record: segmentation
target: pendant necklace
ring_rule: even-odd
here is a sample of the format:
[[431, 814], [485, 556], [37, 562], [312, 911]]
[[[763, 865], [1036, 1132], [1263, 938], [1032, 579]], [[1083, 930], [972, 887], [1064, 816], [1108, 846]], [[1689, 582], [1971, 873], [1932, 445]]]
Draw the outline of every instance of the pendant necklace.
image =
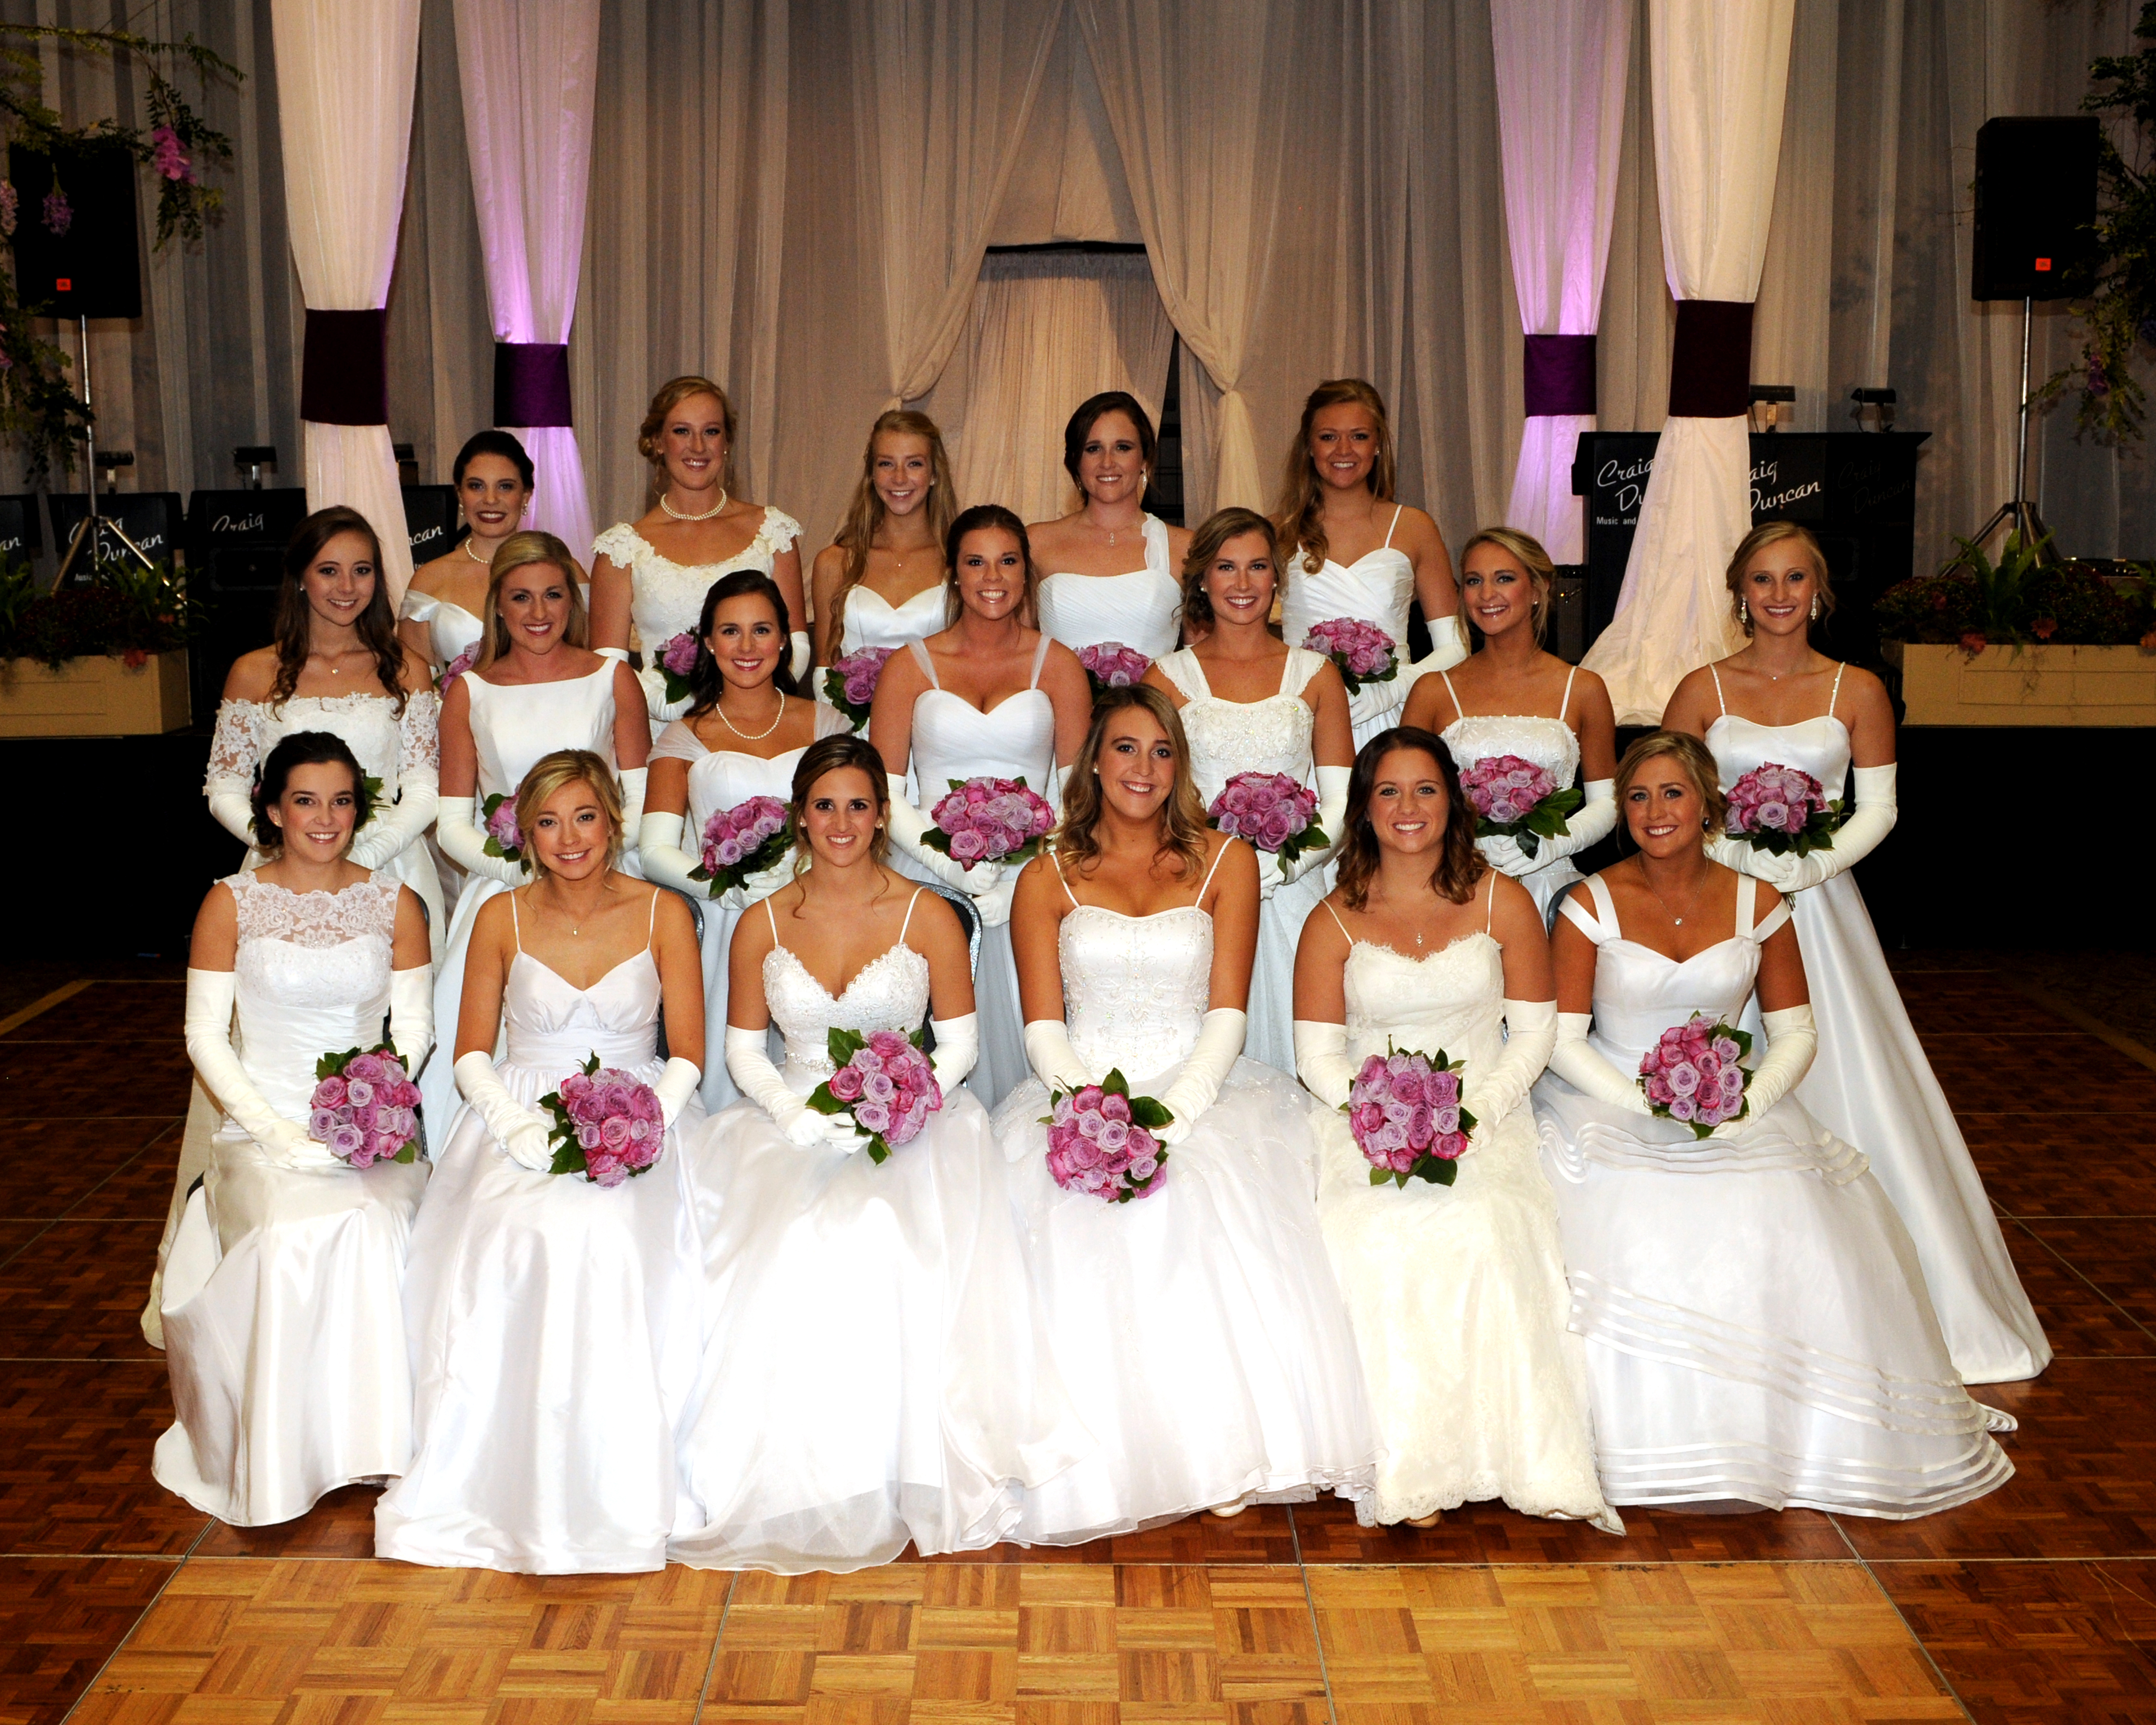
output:
[[1669, 917], [1674, 927], [1682, 927], [1684, 918], [1673, 913], [1659, 891], [1655, 886], [1646, 870], [1642, 866], [1639, 870], [1640, 877]]
[[783, 720], [787, 697], [782, 691], [779, 695], [778, 713], [772, 724], [764, 732], [752, 734], [742, 732], [726, 716], [722, 702], [714, 706], [723, 724], [738, 737], [749, 741], [762, 740], [773, 733]]
[[700, 522], [715, 518], [725, 510], [730, 500], [727, 491], [722, 487], [718, 503], [713, 508], [701, 513], [690, 513], [676, 509], [671, 503], [668, 494], [663, 491], [659, 501], [662, 511], [675, 521], [687, 522]]

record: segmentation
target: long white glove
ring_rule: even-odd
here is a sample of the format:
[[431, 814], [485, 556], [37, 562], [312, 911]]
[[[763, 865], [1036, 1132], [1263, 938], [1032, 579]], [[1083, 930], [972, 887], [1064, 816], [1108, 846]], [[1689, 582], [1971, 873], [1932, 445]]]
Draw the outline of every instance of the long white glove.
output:
[[634, 850], [639, 843], [648, 770], [645, 767], [620, 770], [619, 779], [623, 803], [623, 832], [624, 850]]
[[933, 824], [906, 798], [904, 775], [887, 774], [888, 803], [887, 821], [891, 841], [938, 880], [970, 895], [982, 895], [999, 884], [1003, 870], [999, 863], [978, 862], [970, 871], [949, 857], [921, 842]]
[[552, 1124], [547, 1116], [516, 1101], [501, 1082], [490, 1055], [476, 1049], [457, 1060], [453, 1070], [457, 1088], [485, 1123], [499, 1146], [516, 1163], [539, 1173], [551, 1172], [555, 1152], [550, 1140]]
[[1591, 1019], [1590, 1014], [1558, 1013], [1554, 1040], [1548, 1061], [1548, 1068], [1584, 1094], [1621, 1109], [1651, 1117], [1653, 1112], [1636, 1081], [1628, 1077], [1589, 1045], [1587, 1039]]
[[1348, 1053], [1348, 1032], [1344, 1024], [1297, 1019], [1291, 1025], [1296, 1074], [1306, 1087], [1322, 1103], [1336, 1109], [1347, 1101], [1358, 1065]]
[[486, 834], [476, 824], [477, 798], [470, 797], [444, 797], [439, 799], [436, 820], [437, 840], [443, 853], [470, 871], [512, 886], [524, 885], [529, 878], [522, 862], [485, 853]]
[[1342, 838], [1353, 768], [1319, 766], [1315, 769], [1319, 802], [1315, 819], [1330, 841], [1326, 846], [1302, 851], [1293, 861], [1280, 867], [1282, 882], [1291, 881], [1322, 865], [1335, 854]]
[[416, 1078], [434, 1042], [434, 979], [431, 964], [424, 963], [405, 969], [393, 971], [390, 981], [389, 1040], [408, 1076]]
[[947, 1096], [961, 1084], [977, 1064], [979, 1050], [978, 1014], [970, 1013], [954, 1019], [930, 1021], [936, 1046], [929, 1059], [938, 1083]]
[[1848, 870], [1877, 847], [1895, 826], [1898, 815], [1896, 764], [1854, 769], [1851, 777], [1857, 805], [1834, 835], [1832, 846], [1799, 856], [1757, 851], [1746, 841], [1723, 837], [1710, 841], [1709, 850], [1716, 860], [1768, 882], [1785, 896], [1815, 886]]
[[1507, 1034], [1503, 1054], [1479, 1076], [1471, 1069], [1465, 1075], [1471, 1111], [1478, 1117], [1478, 1133], [1491, 1127], [1526, 1101], [1533, 1085], [1549, 1062], [1558, 1034], [1558, 1016], [1553, 1001], [1532, 1002], [1507, 999], [1502, 1002]]
[[1158, 1099], [1174, 1117], [1154, 1135], [1171, 1147], [1188, 1137], [1198, 1118], [1210, 1106], [1240, 1055], [1246, 1036], [1247, 1014], [1239, 1009], [1214, 1009], [1206, 1014], [1196, 1045]]
[[1014, 873], [1008, 875], [1002, 883], [988, 892], [977, 896], [973, 901], [975, 910], [985, 928], [1008, 925], [1010, 917], [1018, 875]]
[[439, 783], [430, 772], [426, 777], [411, 776], [400, 782], [398, 798], [393, 803], [377, 804], [365, 825], [355, 835], [346, 857], [356, 865], [372, 870], [382, 866], [420, 838], [438, 817]]
[[1460, 617], [1457, 614], [1426, 620], [1431, 643], [1431, 653], [1409, 668], [1414, 676], [1451, 669], [1469, 657], [1469, 644]]
[[824, 1117], [809, 1107], [805, 1099], [793, 1093], [767, 1052], [767, 1031], [727, 1026], [724, 1043], [726, 1069], [740, 1091], [762, 1107], [781, 1132], [795, 1146], [806, 1148], [825, 1140], [829, 1122], [846, 1117]]
[[1514, 837], [1496, 834], [1476, 840], [1485, 860], [1516, 880], [1595, 844], [1614, 830], [1618, 815], [1614, 778], [1585, 782], [1583, 788], [1584, 800], [1580, 809], [1567, 818], [1567, 834], [1556, 837], [1539, 835], [1536, 855], [1528, 857]]
[[698, 901], [709, 896], [711, 882], [690, 880], [690, 870], [700, 865], [700, 860], [692, 860], [680, 845], [686, 818], [681, 814], [652, 811], [641, 817], [636, 844], [644, 878], [671, 887]]
[[699, 1063], [678, 1055], [670, 1058], [653, 1088], [661, 1105], [664, 1124], [669, 1130], [674, 1127], [688, 1100], [697, 1093], [703, 1076]]
[[311, 1139], [305, 1125], [283, 1117], [272, 1107], [247, 1074], [231, 1042], [231, 1019], [237, 985], [236, 973], [188, 968], [184, 1014], [185, 1045], [194, 1067], [225, 1113], [241, 1127], [273, 1162], [290, 1168], [341, 1166], [326, 1148]]
[[1808, 1070], [1816, 1054], [1817, 1039], [1814, 1011], [1809, 1004], [1763, 1014], [1762, 1023], [1768, 1040], [1767, 1054], [1753, 1072], [1746, 1088], [1746, 1112], [1738, 1119], [1722, 1122], [1709, 1135], [1721, 1139], [1738, 1136], [1794, 1089]]
[[221, 784], [205, 792], [209, 812], [223, 828], [252, 850], [257, 843], [253, 827], [253, 810], [251, 798], [246, 789]]
[[807, 680], [813, 667], [814, 656], [812, 639], [808, 631], [794, 630], [789, 635], [789, 669], [794, 681], [806, 690]]
[[1056, 1019], [1027, 1021], [1023, 1030], [1024, 1044], [1031, 1070], [1052, 1091], [1075, 1092], [1093, 1081], [1070, 1041], [1066, 1022]]

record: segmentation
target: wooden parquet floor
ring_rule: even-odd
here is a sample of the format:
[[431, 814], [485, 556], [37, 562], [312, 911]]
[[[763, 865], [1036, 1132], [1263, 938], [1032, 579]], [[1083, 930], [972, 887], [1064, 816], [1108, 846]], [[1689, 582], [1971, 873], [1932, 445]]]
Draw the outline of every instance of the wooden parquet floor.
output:
[[1953, 1720], [2156, 1723], [2156, 1063], [2088, 1029], [2102, 991], [2082, 998], [2077, 1023], [2033, 1005], [2011, 961], [1924, 954], [1898, 968], [1905, 997], [1962, 1121], [2059, 1358], [2040, 1381], [1984, 1392], [2020, 1417], [2014, 1481], [1978, 1504], [1907, 1524], [1824, 1516], [1628, 1514], [1625, 1538], [1473, 1506], [1426, 1532], [1363, 1529], [1333, 1501], [1178, 1525], [1070, 1551], [997, 1550], [835, 1577], [702, 1573], [547, 1579], [416, 1568], [372, 1558], [372, 1491], [347, 1489], [279, 1528], [226, 1528], [159, 1489], [149, 1475], [150, 1445], [171, 1414], [163, 1362], [135, 1328], [186, 1103], [179, 968], [117, 968], [48, 1008], [0, 986], [0, 1071], [21, 1177], [0, 1198], [0, 1725], [1439, 1725], [1469, 1720], [1568, 1725]]

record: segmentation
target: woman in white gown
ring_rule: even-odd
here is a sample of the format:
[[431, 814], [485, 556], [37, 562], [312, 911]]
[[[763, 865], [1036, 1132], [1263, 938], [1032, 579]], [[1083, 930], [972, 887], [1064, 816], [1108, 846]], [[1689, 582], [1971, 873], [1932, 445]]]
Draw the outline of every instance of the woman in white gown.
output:
[[1740, 544], [1727, 571], [1733, 608], [1751, 643], [1732, 657], [1691, 674], [1671, 696], [1664, 723], [1704, 740], [1715, 758], [1724, 792], [1745, 773], [1769, 762], [1804, 770], [1818, 780], [1830, 799], [1852, 795], [1855, 806], [1828, 849], [1779, 857], [1723, 836], [1709, 845], [1717, 861], [1764, 880], [1789, 897], [1818, 1020], [1819, 1053], [1799, 1092], [1804, 1106], [1831, 1132], [1862, 1149], [1915, 1241], [1935, 1309], [1963, 1381], [1975, 1384], [2031, 1378], [2048, 1364], [2052, 1353], [2016, 1273], [1973, 1158], [1907, 1015], [1851, 869], [1887, 835], [1896, 819], [1894, 722], [1891, 704], [1877, 677], [1830, 660], [1810, 646], [1810, 624], [1833, 608], [1825, 562], [1811, 534], [1792, 523], [1767, 523]]
[[661, 655], [670, 639], [694, 629], [711, 583], [726, 573], [749, 567], [772, 577], [786, 601], [788, 615], [803, 624], [790, 636], [789, 665], [797, 678], [806, 677], [812, 658], [795, 521], [778, 510], [732, 496], [727, 488], [736, 428], [734, 409], [719, 386], [699, 376], [672, 378], [656, 393], [639, 430], [638, 450], [652, 466], [656, 505], [635, 523], [619, 523], [598, 536], [591, 583], [592, 646], [603, 655], [627, 660], [633, 631], [643, 658], [641, 680], [654, 732], [687, 708], [687, 698], [668, 701]]
[[[328, 732], [345, 741], [374, 785], [370, 813], [352, 845], [350, 861], [412, 888], [425, 908], [432, 950], [439, 959], [446, 939], [440, 884], [422, 837], [437, 814], [439, 704], [420, 655], [400, 644], [380, 570], [379, 541], [363, 516], [341, 506], [316, 512], [300, 523], [286, 550], [273, 644], [244, 655], [231, 668], [218, 712], [204, 788], [212, 816], [249, 848], [243, 868], [258, 866], [264, 854], [255, 845], [252, 795], [260, 764], [284, 737], [299, 731]], [[141, 1327], [152, 1346], [161, 1346], [162, 1273], [190, 1189], [208, 1168], [220, 1114], [198, 1084], [193, 1086], [164, 1231]]]
[[897, 649], [945, 626], [944, 545], [959, 506], [941, 434], [932, 418], [911, 409], [893, 409], [877, 418], [865, 452], [864, 469], [834, 542], [817, 554], [810, 573], [819, 665], [829, 666], [842, 656], [869, 648]]
[[[977, 1047], [966, 936], [948, 905], [884, 865], [882, 765], [868, 742], [848, 734], [818, 742], [799, 762], [792, 800], [805, 872], [743, 917], [734, 940], [726, 1053], [745, 1099], [709, 1123], [691, 1150], [703, 1231], [709, 1323], [697, 1402], [681, 1445], [683, 1481], [706, 1520], [676, 1534], [669, 1555], [701, 1567], [844, 1571], [891, 1560], [911, 1541], [922, 1555], [983, 1547], [1006, 1536], [1020, 1494], [1064, 1468], [1086, 1444], [1053, 1372], [1010, 1199], [1011, 1180], [981, 1105], [962, 1085]], [[918, 1033], [927, 1024], [942, 1101], [916, 1136], [874, 1163], [850, 1112], [819, 1114], [805, 1097], [832, 1074], [831, 1031]], [[767, 1056], [767, 1024], [784, 1035], [784, 1070]]]
[[1546, 770], [1561, 790], [1580, 782], [1584, 805], [1567, 819], [1563, 836], [1537, 835], [1537, 853], [1529, 857], [1517, 838], [1493, 834], [1476, 840], [1484, 860], [1527, 886], [1547, 923], [1564, 890], [1582, 877], [1570, 858], [1609, 834], [1616, 824], [1614, 717], [1606, 688], [1599, 675], [1569, 665], [1542, 647], [1554, 583], [1554, 567], [1538, 541], [1502, 526], [1479, 531], [1463, 547], [1460, 581], [1461, 614], [1481, 637], [1478, 649], [1462, 664], [1419, 680], [1407, 700], [1402, 723], [1440, 734], [1462, 772], [1488, 758], [1514, 755]]
[[1552, 1195], [1540, 1167], [1530, 1091], [1554, 1044], [1555, 1009], [1546, 933], [1531, 896], [1476, 855], [1472, 819], [1443, 743], [1424, 731], [1380, 732], [1358, 755], [1340, 856], [1339, 884], [1305, 927], [1297, 957], [1295, 1034], [1299, 1075], [1322, 1103], [1338, 1111], [1367, 1059], [1410, 1050], [1461, 1063], [1462, 1101], [1476, 1122], [1451, 1185], [1418, 1179], [1377, 1184], [1342, 1114], [1324, 1118], [1319, 1209], [1332, 1261], [1354, 1323], [1380, 1457], [1373, 1489], [1355, 1505], [1363, 1525], [1429, 1524], [1465, 1502], [1500, 1498], [1522, 1513], [1592, 1521], [1611, 1533], [1623, 1531], [1598, 1485], [1582, 1343], [1565, 1327], [1568, 1301]]
[[[689, 911], [668, 892], [619, 873], [623, 809], [609, 763], [587, 751], [563, 750], [538, 761], [520, 785], [516, 813], [534, 865], [532, 883], [486, 901], [472, 938], [454, 1073], [470, 1107], [439, 1155], [413, 1236], [403, 1301], [413, 1380], [413, 1457], [403, 1477], [376, 1506], [377, 1554], [414, 1563], [546, 1574], [657, 1570], [678, 1512], [675, 1435], [694, 1381], [702, 1324], [695, 1216], [680, 1130], [701, 1122], [695, 1058], [658, 1056], [662, 1011], [669, 1047], [696, 1055], [704, 1045], [697, 951]], [[536, 1105], [593, 1057], [656, 1091], [665, 1131], [656, 1164], [612, 1188], [554, 1173], [549, 1117]], [[506, 1055], [491, 1054], [506, 1029]]]
[[[975, 985], [982, 1052], [972, 1082], [976, 1094], [991, 1108], [1028, 1075], [1018, 979], [1008, 924], [1016, 867], [983, 860], [969, 869], [922, 843], [933, 808], [953, 784], [983, 776], [1017, 779], [1054, 805], [1057, 769], [1072, 758], [1084, 737], [1092, 707], [1090, 685], [1074, 653], [1025, 622], [1034, 610], [1034, 570], [1024, 525], [1001, 506], [983, 505], [959, 515], [947, 536], [952, 624], [887, 662], [871, 716], [870, 735], [887, 769], [891, 836], [914, 874], [970, 894], [983, 926]], [[908, 770], [919, 801], [908, 801]]]
[[1158, 453], [1155, 430], [1142, 404], [1124, 391], [1096, 394], [1080, 405], [1065, 425], [1064, 465], [1085, 501], [1076, 511], [1055, 521], [1030, 524], [1028, 531], [1039, 567], [1046, 572], [1040, 584], [1039, 624], [1043, 631], [1075, 652], [1089, 646], [1117, 643], [1156, 660], [1175, 649], [1178, 639], [1179, 575], [1190, 535], [1144, 511], [1143, 497]]
[[1249, 510], [1219, 511], [1197, 530], [1185, 561], [1181, 612], [1198, 642], [1158, 660], [1144, 679], [1177, 707], [1191, 747], [1190, 768], [1201, 803], [1209, 809], [1231, 777], [1247, 772], [1280, 773], [1318, 793], [1317, 819], [1328, 841], [1283, 864], [1275, 854], [1258, 852], [1261, 910], [1250, 994], [1245, 1054], [1285, 1073], [1296, 1070], [1291, 1033], [1294, 957], [1305, 920], [1327, 890], [1324, 865], [1339, 837], [1354, 757], [1348, 699], [1338, 671], [1323, 655], [1283, 644], [1267, 625], [1277, 583], [1273, 533], [1267, 519]]
[[358, 763], [339, 737], [298, 732], [270, 752], [256, 794], [259, 842], [273, 860], [214, 886], [195, 922], [187, 982], [187, 1043], [198, 1071], [224, 1107], [206, 1175], [190, 1196], [164, 1278], [162, 1320], [177, 1419], [155, 1446], [155, 1477], [197, 1507], [237, 1526], [280, 1522], [303, 1514], [331, 1489], [400, 1473], [409, 1458], [411, 1388], [398, 1299], [408, 1243], [428, 1173], [422, 1162], [351, 1167], [310, 1135], [316, 1061], [325, 1054], [375, 1049], [388, 1034], [407, 1068], [417, 1066], [429, 1047], [431, 978], [424, 911], [409, 889], [350, 863], [347, 854], [366, 794]]
[[453, 482], [467, 531], [449, 551], [415, 569], [399, 612], [398, 635], [426, 659], [439, 685], [443, 670], [482, 638], [480, 617], [495, 552], [519, 530], [531, 500], [535, 470], [521, 441], [506, 431], [487, 429], [467, 439], [453, 465]]
[[[1969, 1399], [1948, 1354], [1908, 1232], [1861, 1153], [1812, 1119], [1794, 1094], [1815, 1045], [1803, 958], [1785, 901], [1770, 887], [1711, 862], [1703, 843], [1724, 815], [1712, 757], [1695, 737], [1661, 731], [1634, 743], [1616, 773], [1620, 806], [1639, 854], [1570, 891], [1553, 940], [1560, 1013], [1557, 1045], [1536, 1101], [1573, 1296], [1571, 1326], [1585, 1337], [1602, 1487], [1612, 1504], [1794, 1507], [1902, 1520], [1948, 1507], [1995, 1489], [2013, 1470], [1989, 1431], [2014, 1424]], [[1697, 1137], [1691, 1126], [1651, 1113], [1636, 1076], [1645, 1050], [1697, 1013], [1734, 1026], [1756, 992], [1763, 1024], [1740, 1117]]]
[[[451, 684], [443, 708], [443, 791], [436, 831], [442, 850], [470, 876], [459, 897], [436, 989], [434, 1021], [444, 1027], [459, 1024], [468, 949], [482, 907], [495, 896], [531, 878], [525, 860], [489, 852], [485, 802], [499, 794], [507, 809], [526, 773], [542, 757], [562, 749], [588, 749], [608, 762], [615, 772], [634, 840], [641, 817], [649, 735], [638, 680], [624, 665], [599, 656], [586, 647], [587, 621], [567, 547], [552, 535], [526, 531], [514, 536], [498, 551], [483, 614], [486, 634], [475, 668]], [[447, 1062], [436, 1060], [420, 1078], [430, 1145], [445, 1143], [461, 1106]]]
[[[1396, 721], [1413, 680], [1426, 672], [1455, 665], [1466, 655], [1450, 562], [1441, 533], [1426, 512], [1394, 501], [1395, 455], [1383, 397], [1361, 378], [1322, 382], [1306, 399], [1273, 518], [1283, 553], [1282, 634], [1290, 645], [1304, 645], [1313, 625], [1338, 618], [1360, 620], [1380, 629], [1395, 644], [1396, 670], [1392, 678], [1363, 685], [1351, 703], [1357, 747]], [[1410, 605], [1419, 601], [1433, 650], [1419, 662], [1408, 663]]]
[[840, 714], [800, 695], [788, 666], [788, 619], [775, 584], [756, 571], [742, 569], [713, 583], [698, 623], [699, 654], [690, 679], [696, 693], [685, 716], [669, 723], [652, 748], [639, 851], [641, 872], [701, 901], [706, 1036], [701, 1094], [706, 1109], [715, 1112], [739, 1096], [725, 1069], [722, 1035], [726, 1019], [728, 957], [734, 929], [745, 906], [793, 878], [793, 858], [723, 891], [690, 874], [702, 865], [704, 830], [716, 814], [760, 795], [790, 803], [794, 770], [810, 743], [849, 727]]
[[[1066, 1544], [1156, 1524], [1204, 1508], [1229, 1514], [1249, 1502], [1306, 1500], [1322, 1490], [1367, 1491], [1375, 1455], [1352, 1327], [1327, 1255], [1314, 1199], [1318, 1152], [1313, 1103], [1283, 1074], [1238, 1056], [1258, 918], [1257, 870], [1249, 846], [1205, 827], [1179, 719], [1160, 692], [1142, 685], [1104, 694], [1066, 783], [1057, 846], [1020, 875], [1013, 917], [1034, 1072], [998, 1111], [995, 1127], [1012, 1161], [1057, 1368], [1097, 1448], [1025, 1498], [1013, 1539]], [[1169, 1111], [1159, 1185], [1131, 1203], [1057, 1186], [1045, 1161], [1050, 1094], [1099, 1083], [1113, 1070]]]

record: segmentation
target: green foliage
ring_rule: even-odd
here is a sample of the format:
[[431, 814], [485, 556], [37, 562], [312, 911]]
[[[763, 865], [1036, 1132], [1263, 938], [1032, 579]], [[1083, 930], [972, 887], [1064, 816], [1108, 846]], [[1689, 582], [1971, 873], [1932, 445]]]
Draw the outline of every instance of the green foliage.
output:
[[168, 565], [152, 570], [103, 565], [92, 585], [37, 594], [26, 566], [0, 567], [0, 658], [29, 658], [56, 669], [70, 658], [117, 655], [134, 664], [150, 655], [179, 649], [201, 631], [202, 608]]
[[1882, 639], [1903, 642], [1963, 645], [1973, 651], [1987, 645], [2054, 642], [2060, 644], [2115, 645], [2138, 642], [2155, 626], [2156, 579], [2143, 569], [2136, 585], [2123, 589], [2084, 564], [2037, 562], [2046, 541], [2027, 547], [2010, 535], [1996, 564], [1966, 540], [1961, 555], [1939, 572], [1900, 583], [1881, 595], [1873, 612]]

